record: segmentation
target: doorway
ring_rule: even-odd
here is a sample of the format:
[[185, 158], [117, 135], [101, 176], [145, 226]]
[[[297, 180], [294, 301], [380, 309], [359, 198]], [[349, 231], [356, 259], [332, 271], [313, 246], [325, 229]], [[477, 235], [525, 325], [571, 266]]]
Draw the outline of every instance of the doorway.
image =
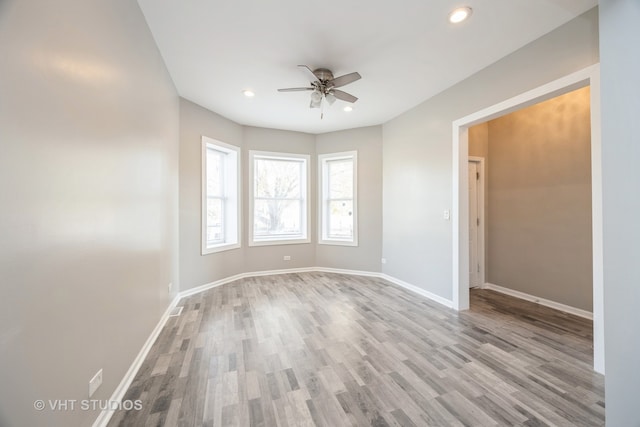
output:
[[452, 283], [453, 305], [456, 310], [465, 310], [469, 308], [469, 235], [468, 140], [469, 127], [497, 118], [509, 113], [585, 86], [591, 86], [590, 102], [591, 106], [591, 150], [592, 196], [593, 315], [594, 357], [594, 371], [604, 374], [603, 278], [602, 204], [602, 179], [601, 156], [600, 117], [599, 63], [482, 110], [453, 122], [453, 203], [454, 217], [453, 232]]

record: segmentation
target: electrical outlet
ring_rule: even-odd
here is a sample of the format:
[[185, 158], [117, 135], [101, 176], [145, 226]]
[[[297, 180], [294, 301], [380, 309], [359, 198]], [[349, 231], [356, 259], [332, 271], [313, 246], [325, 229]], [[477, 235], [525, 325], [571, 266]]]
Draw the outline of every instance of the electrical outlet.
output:
[[99, 387], [102, 383], [103, 370], [101, 369], [100, 369], [89, 382], [89, 397], [91, 397]]
[[446, 209], [448, 210], [444, 210], [444, 214], [443, 216], [445, 220], [450, 220], [450, 210]]
[[381, 261], [382, 264], [386, 264], [387, 261], [386, 258], [382, 258]]
[[285, 261], [289, 261], [291, 260], [291, 256], [284, 256], [283, 259]]

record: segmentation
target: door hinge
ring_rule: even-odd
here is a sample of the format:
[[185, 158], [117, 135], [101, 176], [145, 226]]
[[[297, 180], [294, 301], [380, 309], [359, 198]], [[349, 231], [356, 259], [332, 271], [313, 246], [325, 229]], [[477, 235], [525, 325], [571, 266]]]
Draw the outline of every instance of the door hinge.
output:
[[479, 274], [480, 270], [480, 266], [478, 263], [477, 267], [477, 271]]
[[480, 225], [480, 221], [478, 217], [477, 219], [477, 225], [479, 226]]
[[479, 172], [476, 172], [476, 178], [478, 181], [480, 177]]

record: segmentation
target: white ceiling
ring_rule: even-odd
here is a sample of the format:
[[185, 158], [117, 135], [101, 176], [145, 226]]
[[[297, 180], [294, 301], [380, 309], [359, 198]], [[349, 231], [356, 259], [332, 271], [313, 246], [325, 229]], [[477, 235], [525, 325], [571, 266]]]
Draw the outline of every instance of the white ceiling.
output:
[[[597, 5], [597, 0], [394, 0], [326, 0], [319, 2], [302, 0], [138, 0], [178, 91], [181, 96], [236, 122], [245, 125], [318, 133], [378, 124], [389, 120]], [[308, 86], [308, 74], [297, 64], [306, 64], [312, 68], [329, 68], [337, 76], [355, 71], [362, 75], [362, 79], [340, 89], [359, 97], [351, 113], [343, 112], [345, 102], [339, 101], [326, 109], [322, 121], [318, 109], [309, 109], [309, 92], [278, 93], [277, 88]], [[473, 7], [473, 16], [463, 24], [449, 24], [447, 17], [452, 8], [463, 5]], [[251, 89], [257, 94], [254, 98], [243, 97], [243, 89]]]

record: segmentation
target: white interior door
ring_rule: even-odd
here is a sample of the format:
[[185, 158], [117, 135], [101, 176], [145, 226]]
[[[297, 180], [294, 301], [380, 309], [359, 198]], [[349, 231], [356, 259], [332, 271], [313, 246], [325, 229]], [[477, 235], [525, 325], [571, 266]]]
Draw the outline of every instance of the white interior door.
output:
[[468, 161], [469, 175], [469, 239], [469, 287], [476, 287], [481, 285], [480, 274], [479, 249], [479, 231], [480, 221], [479, 202], [478, 198], [479, 192], [479, 168], [478, 162], [472, 161]]

